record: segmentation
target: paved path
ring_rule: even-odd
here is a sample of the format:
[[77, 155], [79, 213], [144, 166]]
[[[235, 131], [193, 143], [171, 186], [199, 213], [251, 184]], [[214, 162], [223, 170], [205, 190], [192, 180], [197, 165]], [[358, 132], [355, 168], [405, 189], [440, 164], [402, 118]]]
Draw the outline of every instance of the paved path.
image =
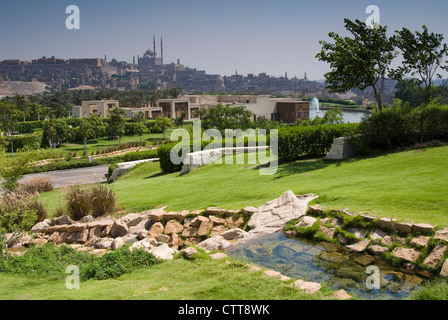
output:
[[99, 182], [105, 182], [106, 180], [105, 176], [108, 172], [108, 165], [101, 166], [97, 166], [82, 168], [63, 170], [52, 171], [32, 174], [24, 175], [22, 179], [19, 180], [19, 182], [23, 182], [39, 176], [47, 177], [50, 178], [54, 188], [71, 185], [78, 184], [85, 184]]

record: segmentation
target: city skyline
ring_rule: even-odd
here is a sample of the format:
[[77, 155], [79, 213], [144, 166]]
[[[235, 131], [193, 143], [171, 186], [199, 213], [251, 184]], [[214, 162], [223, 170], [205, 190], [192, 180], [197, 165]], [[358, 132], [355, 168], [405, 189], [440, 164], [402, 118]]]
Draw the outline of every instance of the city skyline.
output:
[[[380, 10], [380, 23], [388, 26], [389, 35], [403, 27], [419, 31], [424, 23], [430, 31], [444, 34], [448, 39], [448, 28], [443, 16], [448, 8], [448, 2], [435, 0], [426, 2], [424, 7], [417, 1], [375, 1], [346, 0], [337, 2], [323, 1], [306, 2], [289, 0], [271, 1], [255, 0], [217, 2], [198, 0], [188, 2], [177, 0], [150, 3], [140, 0], [124, 2], [99, 0], [92, 3], [85, 0], [67, 1], [50, 0], [37, 3], [30, 1], [0, 3], [0, 42], [2, 46], [0, 59], [19, 59], [28, 61], [44, 56], [55, 56], [59, 58], [103, 58], [106, 54], [109, 62], [112, 58], [129, 62], [152, 46], [154, 34], [157, 38], [159, 48], [160, 37], [164, 37], [164, 63], [176, 62], [179, 58], [181, 63], [189, 67], [221, 75], [265, 73], [274, 76], [282, 76], [287, 72], [289, 77], [303, 78], [305, 71], [311, 80], [321, 80], [330, 67], [314, 58], [320, 49], [319, 40], [329, 40], [328, 31], [345, 34], [343, 18], [366, 20], [369, 15], [364, 12], [369, 4], [377, 5]], [[80, 30], [68, 30], [65, 26], [65, 20], [69, 15], [65, 13], [66, 6], [76, 4], [80, 10]], [[448, 77], [445, 71], [442, 76]]]

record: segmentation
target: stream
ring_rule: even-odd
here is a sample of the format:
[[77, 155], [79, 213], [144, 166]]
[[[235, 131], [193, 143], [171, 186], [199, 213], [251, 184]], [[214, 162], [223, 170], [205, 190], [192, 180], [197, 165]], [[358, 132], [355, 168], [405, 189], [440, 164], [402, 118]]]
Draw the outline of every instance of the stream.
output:
[[[397, 300], [405, 299], [413, 290], [421, 285], [423, 279], [413, 274], [406, 273], [389, 265], [385, 262], [369, 255], [353, 253], [338, 244], [323, 242], [317, 244], [306, 240], [300, 240], [296, 238], [289, 238], [280, 232], [271, 234], [259, 236], [255, 238], [236, 242], [226, 250], [227, 255], [234, 259], [258, 265], [265, 268], [272, 269], [292, 278], [321, 283], [335, 290], [344, 289], [349, 293], [363, 299], [374, 300], [378, 299]], [[367, 266], [377, 266], [380, 273], [380, 289], [368, 289], [367, 284], [372, 283], [369, 279], [373, 272], [367, 273]]]

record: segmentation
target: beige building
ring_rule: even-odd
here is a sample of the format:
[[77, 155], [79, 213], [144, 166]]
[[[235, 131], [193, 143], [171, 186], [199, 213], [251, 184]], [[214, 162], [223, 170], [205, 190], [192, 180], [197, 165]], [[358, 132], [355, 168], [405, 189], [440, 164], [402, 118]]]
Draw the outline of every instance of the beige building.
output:
[[88, 117], [91, 115], [96, 114], [101, 117], [110, 117], [111, 111], [115, 108], [119, 108], [119, 102], [116, 100], [93, 100], [91, 101], [82, 101], [82, 105], [73, 107], [73, 117], [77, 118], [81, 118]]

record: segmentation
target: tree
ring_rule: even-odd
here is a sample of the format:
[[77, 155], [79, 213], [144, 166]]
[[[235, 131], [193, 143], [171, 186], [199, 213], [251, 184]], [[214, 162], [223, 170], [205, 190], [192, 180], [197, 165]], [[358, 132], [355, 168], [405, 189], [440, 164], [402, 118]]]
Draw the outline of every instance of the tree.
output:
[[173, 127], [173, 121], [167, 117], [157, 117], [154, 124], [154, 128], [158, 131], [163, 131], [164, 137], [165, 140], [165, 131], [168, 129]]
[[125, 131], [125, 121], [123, 118], [123, 114], [125, 113], [122, 109], [118, 108], [114, 108], [111, 112], [111, 114], [107, 121], [108, 125], [107, 130], [109, 134], [110, 139], [113, 139], [117, 137], [119, 138], [119, 144], [121, 144], [121, 137], [124, 135]]
[[18, 181], [24, 174], [31, 159], [30, 153], [26, 152], [19, 153], [15, 156], [6, 160], [3, 150], [0, 150], [0, 174], [3, 178], [2, 187], [7, 193], [11, 193], [15, 191], [18, 186]]
[[252, 121], [253, 113], [244, 106], [223, 106], [222, 104], [218, 104], [216, 107], [212, 107], [201, 115], [202, 125], [204, 129], [208, 129], [215, 128], [223, 133], [225, 129], [237, 129], [246, 130], [252, 126]]
[[334, 109], [327, 110], [325, 114], [322, 119], [322, 124], [327, 124], [331, 125], [336, 124], [342, 124], [344, 121], [344, 115], [342, 110], [338, 108], [334, 108]]
[[134, 113], [132, 117], [133, 123], [133, 130], [136, 134], [140, 136], [140, 145], [142, 142], [142, 135], [149, 132], [149, 129], [145, 126], [143, 122], [144, 118], [145, 117], [144, 112], [140, 111], [135, 113]]
[[324, 41], [319, 42], [322, 46], [322, 51], [315, 56], [320, 60], [330, 64], [331, 71], [325, 74], [327, 85], [331, 93], [335, 92], [340, 93], [356, 88], [362, 90], [372, 87], [379, 110], [382, 111], [382, 94], [385, 77], [389, 75], [391, 62], [397, 55], [396, 51], [391, 38], [388, 38], [386, 34], [387, 28], [379, 25], [375, 28], [369, 28], [366, 23], [357, 20], [354, 22], [348, 19], [344, 19], [345, 27], [352, 35], [352, 37], [342, 37], [333, 32], [329, 32], [329, 37], [335, 40], [334, 44]]
[[17, 127], [16, 123], [19, 121], [21, 114], [17, 109], [14, 104], [10, 101], [2, 101], [0, 104], [0, 122], [3, 130], [5, 131], [6, 135], [10, 136], [11, 155], [14, 156], [14, 151], [13, 136], [15, 131]]
[[443, 65], [448, 54], [448, 45], [442, 43], [444, 38], [442, 34], [429, 33], [428, 28], [423, 24], [423, 32], [418, 31], [412, 32], [405, 27], [400, 31], [396, 31], [397, 35], [393, 39], [396, 46], [401, 50], [403, 58], [402, 65], [394, 71], [394, 77], [400, 81], [404, 75], [409, 74], [414, 77], [418, 77], [415, 80], [418, 85], [423, 85], [425, 89], [424, 104], [426, 106], [430, 103], [434, 89], [433, 77], [442, 78], [441, 74], [437, 73], [439, 68], [448, 70], [448, 65]]
[[92, 125], [88, 119], [84, 118], [83, 117], [80, 121], [79, 128], [79, 132], [83, 139], [84, 145], [84, 150], [86, 150], [87, 139], [93, 136], [93, 129]]
[[403, 102], [407, 102], [410, 106], [410, 107], [415, 108], [423, 104], [425, 97], [425, 92], [424, 88], [420, 85], [416, 79], [405, 79], [398, 81], [395, 87], [396, 89], [395, 94], [395, 98], [402, 100]]
[[63, 120], [55, 119], [52, 119], [44, 121], [43, 126], [43, 135], [47, 140], [50, 147], [53, 148], [55, 144], [60, 144], [64, 141], [70, 138], [71, 132], [69, 125]]
[[92, 128], [92, 130], [94, 142], [96, 142], [97, 138], [105, 135], [105, 129], [106, 128], [105, 124], [101, 118], [96, 114], [92, 114], [88, 119], [89, 122]]
[[15, 103], [18, 111], [19, 109], [21, 113], [23, 121], [24, 123], [26, 121], [26, 117], [27, 101], [26, 96], [24, 95], [15, 94], [14, 97]]

